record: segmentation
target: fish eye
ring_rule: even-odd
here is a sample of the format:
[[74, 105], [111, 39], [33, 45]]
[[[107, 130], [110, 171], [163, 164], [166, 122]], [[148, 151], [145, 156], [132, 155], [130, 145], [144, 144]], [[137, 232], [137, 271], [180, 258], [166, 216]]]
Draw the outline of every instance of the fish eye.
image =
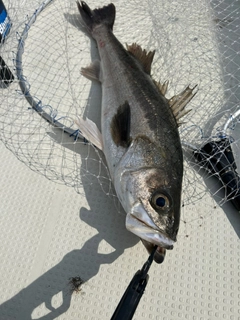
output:
[[152, 207], [156, 210], [165, 210], [169, 208], [170, 206], [170, 201], [168, 197], [164, 194], [160, 192], [155, 192], [152, 196], [150, 200], [150, 203]]

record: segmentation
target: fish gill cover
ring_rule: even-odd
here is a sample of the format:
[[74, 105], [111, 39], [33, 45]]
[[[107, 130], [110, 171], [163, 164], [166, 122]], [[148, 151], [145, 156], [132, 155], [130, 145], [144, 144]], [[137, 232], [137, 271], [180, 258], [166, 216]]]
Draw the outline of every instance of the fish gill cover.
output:
[[[25, 5], [27, 1], [20, 1], [18, 6], [8, 2], [7, 11], [13, 23], [7, 39], [0, 49], [1, 56], [14, 75], [14, 80], [7, 84], [1, 81], [0, 139], [16, 156], [30, 168], [55, 182], [68, 185], [84, 195], [83, 184], [100, 183], [104, 195], [116, 198], [116, 207], [112, 210], [122, 212], [114, 191], [103, 154], [81, 136], [75, 121], [79, 117], [87, 117], [100, 125], [100, 114], [101, 88], [98, 83], [91, 83], [80, 74], [80, 69], [98, 57], [96, 45], [86, 32], [78, 13], [75, 1], [54, 0]], [[238, 169], [240, 167], [239, 152], [240, 146], [238, 117], [233, 116], [239, 108], [240, 91], [239, 86], [240, 75], [239, 40], [239, 17], [237, 1], [170, 1], [156, 1], [146, 2], [135, 0], [121, 5], [116, 1], [116, 21], [114, 25], [114, 33], [122, 43], [137, 43], [147, 50], [156, 50], [152, 68], [152, 76], [161, 82], [169, 81], [167, 96], [169, 98], [189, 85], [198, 85], [198, 93], [187, 107], [192, 110], [184, 119], [179, 131], [184, 150], [184, 171], [181, 219], [185, 226], [194, 224], [199, 225], [209, 214], [208, 210], [200, 211], [195, 209], [197, 204], [204, 202], [204, 198], [212, 195], [220, 206], [235, 196], [228, 193], [225, 186], [219, 183], [219, 179], [212, 179], [213, 172], [202, 170], [203, 162], [198, 162], [192, 152], [194, 148], [200, 149], [210, 141], [229, 137]], [[108, 2], [91, 1], [89, 5], [93, 8], [108, 4]], [[123, 19], [128, 22], [127, 26], [123, 23]], [[227, 120], [230, 124], [225, 128]]]

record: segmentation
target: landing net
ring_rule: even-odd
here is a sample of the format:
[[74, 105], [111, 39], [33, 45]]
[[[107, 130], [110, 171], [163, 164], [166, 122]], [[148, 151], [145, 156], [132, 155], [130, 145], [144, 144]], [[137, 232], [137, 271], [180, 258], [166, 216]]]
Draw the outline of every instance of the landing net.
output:
[[[103, 154], [84, 140], [75, 123], [77, 116], [90, 118], [100, 127], [100, 114], [101, 88], [99, 84], [91, 82], [80, 75], [80, 68], [86, 66], [98, 56], [95, 42], [88, 37], [81, 23], [75, 1], [35, 1], [35, 5], [30, 5], [25, 1], [19, 1], [18, 7], [9, 0], [7, 10], [12, 22], [10, 34], [0, 49], [0, 54], [14, 75], [14, 81], [8, 85], [1, 83], [0, 138], [6, 146], [23, 162], [31, 169], [58, 183], [62, 183], [74, 188], [79, 193], [83, 193], [83, 184], [100, 183], [104, 195], [116, 197], [108, 172]], [[192, 151], [195, 147], [199, 149], [209, 141], [230, 137], [237, 167], [240, 168], [239, 151], [240, 151], [239, 118], [238, 114], [240, 93], [239, 87], [240, 73], [239, 41], [240, 25], [238, 1], [158, 1], [135, 1], [126, 1], [124, 6], [119, 2], [115, 1], [117, 16], [114, 28], [114, 33], [122, 43], [136, 42], [149, 50], [156, 49], [152, 72], [155, 79], [169, 82], [168, 98], [181, 91], [188, 85], [198, 85], [198, 93], [187, 107], [193, 110], [184, 118], [184, 123], [179, 129], [184, 148], [184, 177], [182, 202], [184, 207], [195, 205], [210, 193], [220, 206], [232, 198], [226, 195], [225, 187], [197, 163]], [[107, 4], [106, 2], [92, 0], [88, 4], [93, 8]]]

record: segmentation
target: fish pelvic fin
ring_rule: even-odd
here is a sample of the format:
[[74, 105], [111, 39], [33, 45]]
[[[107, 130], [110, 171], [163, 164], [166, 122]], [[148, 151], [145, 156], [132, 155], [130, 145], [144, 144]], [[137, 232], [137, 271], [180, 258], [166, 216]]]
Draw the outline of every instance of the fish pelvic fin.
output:
[[183, 123], [179, 121], [183, 116], [184, 116], [192, 110], [185, 110], [186, 105], [190, 102], [195, 95], [196, 95], [197, 91], [194, 94], [193, 92], [197, 85], [192, 88], [189, 86], [182, 91], [182, 92], [174, 96], [170, 99], [169, 100], [169, 105], [171, 108], [174, 116], [179, 126]]
[[115, 20], [115, 16], [116, 12], [114, 4], [110, 4], [101, 8], [92, 10], [90, 8], [84, 1], [77, 1], [77, 6], [83, 21], [85, 25], [90, 33], [93, 31], [94, 27], [98, 25], [103, 24], [107, 25], [111, 30], [113, 29], [113, 25]]
[[121, 146], [127, 148], [130, 144], [131, 140], [130, 135], [131, 113], [130, 107], [128, 102], [126, 100], [124, 104], [119, 106], [117, 110], [117, 112], [113, 118], [111, 124], [111, 132], [112, 138], [114, 142], [117, 146]]
[[79, 128], [79, 129], [84, 137], [99, 149], [102, 150], [103, 150], [103, 144], [102, 135], [99, 130], [96, 124], [91, 120], [87, 118], [85, 120], [81, 118], [78, 117], [78, 118], [75, 122]]
[[99, 60], [95, 60], [95, 61], [91, 63], [88, 67], [82, 68], [81, 69], [81, 74], [85, 77], [91, 80], [96, 80], [101, 82], [101, 64]]
[[151, 72], [151, 67], [153, 59], [155, 53], [155, 49], [154, 51], [150, 51], [148, 52], [139, 45], [135, 43], [134, 43], [131, 45], [126, 44], [127, 50], [140, 62], [143, 67], [144, 71], [148, 74], [152, 73]]

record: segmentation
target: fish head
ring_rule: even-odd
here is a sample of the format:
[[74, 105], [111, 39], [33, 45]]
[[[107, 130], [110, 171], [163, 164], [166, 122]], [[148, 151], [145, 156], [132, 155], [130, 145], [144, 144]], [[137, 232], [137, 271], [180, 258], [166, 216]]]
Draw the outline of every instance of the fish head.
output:
[[121, 190], [117, 190], [119, 198], [127, 214], [126, 221], [126, 228], [141, 238], [142, 242], [150, 253], [156, 244], [158, 248], [154, 256], [154, 260], [158, 263], [162, 262], [165, 255], [166, 249], [172, 249], [178, 232], [180, 217], [180, 210], [181, 192], [182, 176], [177, 174], [177, 171], [170, 172], [159, 168], [142, 168], [135, 171], [131, 170], [126, 170], [121, 176]]

